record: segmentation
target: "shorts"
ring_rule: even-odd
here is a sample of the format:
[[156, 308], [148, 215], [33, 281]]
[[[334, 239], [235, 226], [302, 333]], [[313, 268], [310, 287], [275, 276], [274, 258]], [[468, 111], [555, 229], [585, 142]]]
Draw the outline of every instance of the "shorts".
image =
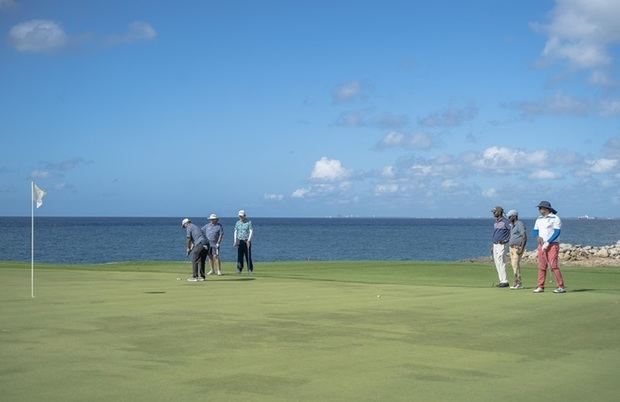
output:
[[212, 257], [219, 257], [219, 247], [209, 245], [207, 249], [207, 254]]

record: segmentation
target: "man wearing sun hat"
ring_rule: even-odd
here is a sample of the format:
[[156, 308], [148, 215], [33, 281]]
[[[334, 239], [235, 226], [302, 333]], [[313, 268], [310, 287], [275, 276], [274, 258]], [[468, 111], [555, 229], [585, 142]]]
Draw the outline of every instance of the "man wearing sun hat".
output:
[[217, 275], [222, 275], [221, 268], [220, 253], [219, 255], [221, 241], [222, 241], [224, 234], [223, 226], [219, 222], [219, 217], [213, 213], [208, 218], [210, 222], [201, 229], [203, 231], [207, 239], [209, 245], [208, 250], [208, 254], [210, 270], [206, 275], [211, 275], [217, 272]]
[[237, 272], [239, 275], [242, 271], [244, 266], [244, 257], [246, 258], [248, 273], [251, 274], [254, 269], [251, 252], [251, 243], [253, 235], [253, 229], [252, 222], [246, 218], [246, 214], [244, 210], [240, 210], [238, 213], [239, 220], [236, 222], [234, 232], [234, 240], [233, 245], [238, 248], [237, 257]]
[[559, 244], [557, 240], [560, 234], [561, 228], [561, 219], [557, 216], [557, 212], [551, 205], [550, 201], [541, 201], [537, 207], [540, 214], [535, 223], [533, 234], [537, 239], [538, 245], [538, 272], [537, 287], [533, 292], [540, 293], [544, 292], [547, 266], [550, 266], [557, 286], [553, 293], [564, 293], [566, 292], [563, 278], [558, 264]]
[[193, 282], [203, 281], [205, 278], [205, 263], [207, 254], [204, 246], [208, 243], [202, 232], [195, 224], [193, 224], [189, 218], [184, 218], [181, 223], [181, 227], [186, 230], [187, 246], [187, 254], [189, 255], [192, 262], [192, 277], [187, 279], [188, 281]]

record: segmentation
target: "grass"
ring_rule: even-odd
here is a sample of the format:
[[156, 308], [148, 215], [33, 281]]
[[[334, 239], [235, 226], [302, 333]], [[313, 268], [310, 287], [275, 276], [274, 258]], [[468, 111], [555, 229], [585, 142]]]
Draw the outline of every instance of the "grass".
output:
[[232, 266], [224, 265], [227, 275], [198, 284], [184, 281], [190, 270], [189, 264], [152, 262], [84, 266], [40, 265], [36, 273], [36, 297], [31, 300], [29, 264], [0, 262], [0, 399], [8, 401], [373, 401], [538, 401], [616, 401], [620, 368], [620, 268], [563, 268], [569, 294], [532, 294], [536, 270], [527, 266], [523, 277], [530, 289], [515, 291], [491, 287], [497, 278], [491, 266], [454, 263], [371, 262], [312, 262], [259, 264], [253, 278], [234, 275]]

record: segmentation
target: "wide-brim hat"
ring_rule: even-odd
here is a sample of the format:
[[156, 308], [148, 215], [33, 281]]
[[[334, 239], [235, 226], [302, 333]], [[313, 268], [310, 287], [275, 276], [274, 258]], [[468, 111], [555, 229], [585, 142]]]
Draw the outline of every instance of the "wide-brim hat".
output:
[[216, 214], [212, 214], [207, 218], [210, 220], [215, 220], [219, 219], [217, 215]]
[[552, 208], [551, 203], [547, 201], [541, 201], [537, 207], [538, 208], [544, 208], [548, 209], [551, 213], [556, 214], [557, 212], [556, 210]]

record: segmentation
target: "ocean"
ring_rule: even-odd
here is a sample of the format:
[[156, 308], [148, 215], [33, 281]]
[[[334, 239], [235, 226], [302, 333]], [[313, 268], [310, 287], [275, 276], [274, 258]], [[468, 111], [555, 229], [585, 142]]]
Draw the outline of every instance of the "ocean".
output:
[[[255, 263], [275, 261], [304, 260], [424, 260], [456, 261], [490, 255], [490, 243], [493, 219], [338, 218], [251, 218], [254, 227], [253, 256]], [[75, 264], [80, 263], [105, 263], [148, 260], [177, 261], [185, 259], [185, 232], [180, 226], [181, 218], [35, 217], [35, 258], [36, 262]], [[560, 242], [587, 245], [600, 245], [613, 244], [620, 239], [620, 220], [590, 220], [564, 219]], [[30, 217], [0, 217], [0, 261], [30, 261]], [[226, 262], [236, 261], [236, 251], [231, 242], [236, 218], [221, 218], [226, 234], [221, 249], [222, 260]], [[194, 218], [193, 222], [201, 226], [208, 222], [206, 218]], [[524, 219], [527, 230], [531, 232], [534, 220]], [[535, 249], [535, 241], [529, 240], [527, 249]]]

